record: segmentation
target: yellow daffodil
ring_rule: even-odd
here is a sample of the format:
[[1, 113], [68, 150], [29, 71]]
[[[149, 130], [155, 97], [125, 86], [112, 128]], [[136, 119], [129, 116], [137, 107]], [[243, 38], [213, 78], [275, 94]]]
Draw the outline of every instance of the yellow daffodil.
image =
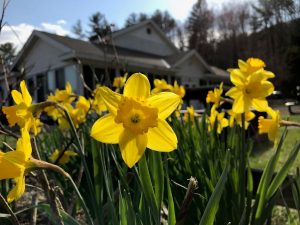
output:
[[[73, 101], [76, 99], [75, 95], [72, 91], [72, 88], [69, 82], [68, 84], [67, 82], [65, 90], [56, 90], [54, 95], [52, 94], [48, 97], [48, 101], [55, 102], [59, 104], [67, 110], [73, 122], [75, 127], [77, 128], [79, 124], [85, 122], [86, 120], [86, 116], [90, 108], [90, 103], [87, 99], [82, 96], [79, 96], [74, 108], [72, 105]], [[58, 121], [60, 128], [64, 129], [68, 129], [70, 126], [68, 121], [65, 116], [63, 111], [59, 108], [56, 106], [50, 106], [45, 108], [45, 110], [50, 117], [52, 117], [53, 120]]]
[[232, 70], [230, 74], [230, 78], [235, 87], [232, 87], [225, 95], [234, 99], [234, 101], [232, 109], [234, 113], [243, 113], [250, 110], [250, 106], [254, 108], [258, 111], [265, 111], [268, 106], [268, 101], [267, 103], [266, 97], [270, 95], [274, 91], [274, 87], [272, 83], [266, 80], [264, 76], [259, 73], [254, 73], [246, 77], [241, 72], [237, 72], [237, 70]]
[[33, 116], [33, 112], [32, 99], [29, 93], [24, 80], [20, 82], [20, 86], [21, 92], [20, 92], [16, 90], [12, 90], [11, 94], [13, 99], [16, 104], [17, 105], [7, 107], [5, 106], [2, 107], [2, 111], [6, 114], [7, 119], [11, 127], [17, 124], [22, 128], [26, 126], [33, 131], [34, 134], [37, 135], [41, 128], [40, 127], [42, 124], [39, 119]]
[[192, 122], [193, 125], [195, 121], [195, 117], [199, 116], [200, 115], [196, 113], [193, 106], [189, 106], [191, 107], [187, 107], [187, 111], [184, 114], [184, 121], [187, 122]]
[[[235, 113], [231, 110], [229, 110], [228, 113], [230, 116], [229, 122], [229, 126], [232, 127], [234, 126], [234, 122], [236, 122], [241, 128], [242, 126], [242, 114], [239, 114]], [[246, 111], [245, 114], [245, 121], [244, 128], [247, 129], [248, 129], [249, 124], [249, 120], [250, 121], [255, 118], [255, 114], [254, 113], [250, 111]]]
[[272, 78], [276, 77], [275, 76], [272, 72], [264, 70], [264, 67], [266, 67], [265, 63], [260, 59], [256, 58], [248, 58], [246, 62], [242, 60], [238, 60], [238, 63], [240, 71], [246, 76], [248, 76], [252, 74], [253, 73], [260, 73], [263, 78], [264, 76], [264, 79]]
[[75, 99], [75, 95], [72, 91], [72, 87], [70, 83], [68, 81], [64, 90], [59, 90], [58, 88], [55, 92], [55, 95], [51, 95], [49, 96], [50, 98], [49, 100], [61, 103], [62, 104], [66, 103], [70, 103], [74, 101]]
[[[54, 96], [52, 93], [48, 96], [47, 101], [55, 102], [58, 103], [63, 106], [67, 109], [71, 109], [73, 108], [71, 104], [75, 99], [75, 95], [72, 91], [72, 88], [69, 82], [68, 81], [64, 90], [56, 90]], [[58, 120], [62, 117], [64, 117], [63, 112], [55, 106], [50, 106], [45, 108], [45, 112], [54, 120]]]
[[224, 119], [225, 114], [224, 112], [220, 112], [220, 114], [216, 109], [216, 105], [213, 105], [212, 109], [211, 107], [211, 112], [209, 118], [208, 116], [209, 126], [209, 130], [211, 130], [215, 125], [216, 122], [217, 124], [217, 133], [220, 134], [222, 132], [223, 128], [227, 127], [229, 124], [228, 120], [225, 117]]
[[91, 136], [101, 142], [113, 144], [119, 144], [122, 157], [129, 168], [133, 167], [143, 155], [146, 148], [156, 151], [165, 152], [169, 152], [177, 148], [177, 137], [172, 129], [165, 120], [177, 107], [180, 102], [180, 97], [174, 93], [168, 92], [163, 92], [150, 97], [150, 84], [146, 76], [140, 73], [134, 73], [127, 81], [124, 87], [124, 91], [123, 95], [116, 93], [105, 87], [101, 87], [100, 91], [104, 101], [110, 113], [102, 117], [95, 122], [91, 130]]
[[[71, 157], [76, 156], [77, 156], [77, 153], [73, 151], [69, 150], [66, 150], [59, 160], [58, 163], [58, 164], [62, 165], [67, 163], [69, 162]], [[51, 156], [49, 157], [52, 162], [55, 162], [57, 159], [60, 153], [58, 149], [55, 149], [55, 150]]]
[[127, 73], [122, 77], [123, 76], [115, 77], [113, 83], [113, 87], [117, 88], [116, 89], [116, 92], [120, 92], [120, 90], [124, 87], [127, 77]]
[[179, 86], [176, 80], [174, 81], [174, 85], [172, 91], [172, 92], [178, 95], [182, 98], [184, 97], [186, 92], [184, 86], [180, 85]]
[[168, 91], [172, 91], [173, 89], [172, 85], [168, 84], [164, 79], [159, 80], [161, 79], [155, 79], [154, 82], [154, 89], [152, 90], [152, 94], [156, 94], [162, 92]]
[[4, 153], [0, 151], [0, 179], [14, 179], [16, 184], [13, 189], [9, 193], [7, 199], [9, 203], [21, 197], [25, 190], [25, 171], [35, 165], [30, 161], [32, 149], [31, 146], [30, 137], [28, 131], [23, 127], [21, 138], [18, 139], [16, 146], [16, 151], [12, 151]]
[[274, 142], [277, 142], [277, 136], [280, 125], [280, 113], [277, 109], [276, 111], [269, 107], [268, 107], [266, 111], [271, 118], [267, 119], [261, 116], [259, 117], [258, 122], [259, 134], [266, 133], [268, 134], [269, 141], [270, 140]]
[[214, 88], [214, 91], [212, 91], [210, 90], [207, 95], [206, 100], [207, 103], [212, 103], [218, 105], [220, 104], [222, 96], [221, 96], [223, 92], [223, 82], [222, 82], [219, 87], [220, 88]]
[[86, 117], [88, 112], [90, 108], [90, 103], [85, 97], [81, 96], [79, 96], [78, 101], [76, 103], [76, 121], [78, 121], [78, 123], [82, 123], [86, 121]]

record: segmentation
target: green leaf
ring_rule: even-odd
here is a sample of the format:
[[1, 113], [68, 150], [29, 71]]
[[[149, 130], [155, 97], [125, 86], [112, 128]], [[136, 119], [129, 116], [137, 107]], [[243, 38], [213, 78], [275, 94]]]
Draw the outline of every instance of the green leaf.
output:
[[[60, 211], [62, 218], [63, 221], [65, 225], [80, 225], [80, 223], [76, 221], [76, 219], [69, 215], [69, 214], [62, 210], [60, 210]], [[54, 224], [56, 221], [52, 218], [54, 218], [53, 213], [49, 205], [47, 204], [40, 204], [36, 207], [42, 209], [47, 215], [49, 220]]]
[[227, 166], [226, 166], [216, 186], [214, 191], [211, 196], [203, 214], [199, 225], [212, 225], [214, 224], [215, 216], [217, 212], [219, 204], [219, 202], [223, 192], [227, 178], [228, 173], [228, 169]]
[[153, 189], [153, 185], [151, 179], [149, 171], [145, 154], [144, 154], [139, 163], [139, 174], [138, 172], [139, 179], [141, 183], [142, 189], [146, 199], [147, 203], [151, 208], [151, 213], [156, 222], [159, 223], [160, 216], [160, 212], [156, 203], [156, 199], [155, 194]]
[[296, 159], [300, 148], [300, 142], [298, 142], [291, 153], [290, 154], [288, 159], [280, 170], [276, 175], [267, 191], [267, 196], [266, 198], [268, 199], [272, 197], [278, 189], [288, 174], [289, 171]]

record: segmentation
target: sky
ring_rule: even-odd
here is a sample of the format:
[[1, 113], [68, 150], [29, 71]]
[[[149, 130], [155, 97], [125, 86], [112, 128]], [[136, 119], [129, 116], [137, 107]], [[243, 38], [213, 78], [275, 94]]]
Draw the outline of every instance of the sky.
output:
[[[12, 42], [19, 50], [34, 29], [46, 31], [62, 35], [67, 35], [72, 36], [71, 29], [77, 20], [81, 20], [84, 30], [88, 31], [88, 18], [93, 14], [99, 11], [103, 14], [110, 23], [114, 23], [117, 27], [122, 28], [126, 19], [130, 13], [138, 13], [142, 12], [147, 14], [151, 14], [157, 9], [163, 11], [167, 10], [177, 21], [183, 23], [189, 15], [193, 5], [198, 0], [84, 0], [51, 0], [47, 1], [41, 0], [10, 0], [9, 4], [5, 12], [4, 21], [8, 24], [2, 30], [0, 36], [0, 44], [8, 42]], [[230, 0], [207, 0], [208, 7], [213, 8], [220, 7]], [[2, 11], [2, 2], [5, 0], [0, 0], [0, 8]]]

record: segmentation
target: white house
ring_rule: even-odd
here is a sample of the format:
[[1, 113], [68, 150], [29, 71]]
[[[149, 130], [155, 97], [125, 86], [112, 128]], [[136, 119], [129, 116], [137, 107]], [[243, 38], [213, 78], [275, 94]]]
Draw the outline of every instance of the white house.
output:
[[211, 66], [207, 64], [203, 58], [194, 50], [183, 52], [179, 51], [176, 47], [165, 35], [153, 21], [149, 20], [115, 32], [108, 38], [108, 44], [98, 41], [90, 42], [34, 30], [16, 59], [13, 66], [13, 71], [24, 71], [22, 79], [26, 79], [30, 91], [36, 101], [42, 101], [49, 92], [53, 92], [57, 88], [64, 88], [67, 81], [71, 83], [74, 91], [78, 94], [88, 94], [83, 84], [83, 80], [87, 86], [93, 89], [96, 83], [110, 85], [114, 77], [128, 73], [141, 72], [147, 75], [151, 82], [156, 78], [164, 78], [171, 84], [175, 79], [187, 88], [187, 92], [211, 85], [215, 85], [221, 81], [229, 82], [229, 76], [227, 72]]

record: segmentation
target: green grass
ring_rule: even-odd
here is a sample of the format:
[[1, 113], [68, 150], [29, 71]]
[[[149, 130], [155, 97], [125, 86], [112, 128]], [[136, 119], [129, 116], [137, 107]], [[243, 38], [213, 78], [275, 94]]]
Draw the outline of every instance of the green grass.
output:
[[[274, 154], [275, 150], [270, 142], [266, 141], [266, 138], [262, 138], [260, 135], [259, 140], [255, 145], [254, 150], [254, 151], [251, 157], [251, 162], [250, 163], [252, 168], [258, 168], [263, 169], [273, 154]], [[284, 142], [283, 147], [284, 151], [282, 153], [277, 166], [276, 168], [277, 172], [282, 166], [287, 159], [289, 155], [296, 143], [296, 142], [300, 140], [300, 128], [293, 127], [289, 127], [287, 136]], [[297, 167], [300, 167], [300, 155], [298, 155], [293, 167], [290, 173], [294, 173]], [[288, 118], [284, 118], [282, 119], [287, 119], [291, 121], [300, 122], [300, 115], [293, 115]], [[280, 134], [278, 135], [281, 135], [284, 129], [285, 128], [280, 128]]]

